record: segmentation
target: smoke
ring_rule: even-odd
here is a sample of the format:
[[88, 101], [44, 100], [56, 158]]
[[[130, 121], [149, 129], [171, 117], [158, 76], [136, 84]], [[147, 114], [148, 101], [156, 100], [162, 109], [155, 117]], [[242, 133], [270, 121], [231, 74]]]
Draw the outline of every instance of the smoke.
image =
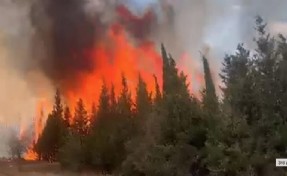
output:
[[122, 23], [125, 27], [128, 32], [129, 30], [129, 33], [133, 34], [134, 37], [140, 41], [150, 37], [150, 36], [155, 28], [157, 18], [155, 12], [154, 13], [153, 9], [149, 9], [144, 13], [142, 17], [140, 17], [140, 18], [134, 15], [127, 7], [123, 5], [119, 5], [116, 9], [119, 16], [120, 23]]
[[[96, 69], [97, 65], [92, 62], [97, 62], [92, 56], [91, 52], [96, 45], [106, 40], [108, 29], [114, 26], [115, 31], [117, 23], [123, 26], [133, 39], [138, 42], [144, 41], [152, 34], [152, 27], [155, 22], [156, 16], [151, 9], [141, 17], [134, 15], [123, 3], [110, 0], [108, 1], [100, 1], [58, 0], [40, 0], [34, 2], [31, 6], [31, 10], [30, 15], [33, 28], [35, 32], [34, 38], [35, 40], [33, 48], [40, 52], [33, 52], [33, 59], [38, 63], [37, 67], [41, 68], [43, 72], [53, 83], [57, 88], [65, 89], [68, 85], [69, 89], [77, 88], [81, 83], [77, 81], [80, 76], [84, 74], [89, 73]], [[97, 61], [102, 58], [96, 58]]]
[[[102, 32], [103, 25], [101, 23], [98, 19], [88, 19], [88, 18], [83, 9], [84, 1], [74, 0], [41, 0], [36, 2], [32, 5], [31, 16], [32, 23], [39, 37], [39, 40], [44, 40], [46, 47], [47, 45], [46, 52], [48, 53], [49, 57], [42, 60], [40, 64], [43, 70], [52, 80], [56, 82], [70, 78], [73, 78], [82, 72], [87, 72], [93, 69], [90, 64], [91, 60], [86, 51], [92, 48], [94, 44], [94, 40], [99, 37]], [[49, 27], [45, 29], [42, 27]], [[40, 56], [35, 56], [39, 58]]]
[[[165, 0], [35, 0], [0, 0], [0, 77], [2, 81], [0, 88], [0, 122], [5, 123], [19, 123], [19, 119], [30, 120], [35, 114], [35, 106], [43, 97], [51, 100], [55, 88], [76, 87], [81, 83], [76, 81], [79, 75], [91, 72], [97, 68], [89, 51], [103, 41], [107, 40], [106, 36], [108, 30], [112, 25], [116, 31], [117, 25], [121, 25], [127, 32], [131, 40], [135, 46], [147, 41], [155, 42], [158, 47], [162, 41], [175, 58], [180, 58], [184, 55], [189, 56], [179, 63], [185, 66], [185, 70], [193, 76], [198, 72], [203, 71], [199, 51], [203, 51], [205, 47], [209, 48], [209, 59], [216, 83], [220, 83], [218, 76], [224, 54], [233, 52], [239, 42], [243, 42], [249, 47], [254, 47], [251, 42], [254, 35], [254, 19], [256, 15], [260, 15], [268, 22], [271, 32], [286, 32], [287, 20], [287, 14], [284, 8], [287, 4], [287, 1], [277, 0], [183, 0], [177, 1]], [[191, 77], [193, 83], [198, 81], [196, 77]]]
[[36, 64], [31, 57], [31, 53], [32, 49], [31, 46], [33, 35], [33, 29], [30, 23], [29, 15], [30, 11], [30, 1], [21, 2], [8, 0], [2, 0], [0, 3], [0, 9], [1, 13], [0, 20], [0, 77], [1, 81], [0, 92], [0, 119], [1, 133], [0, 152], [0, 156], [6, 155], [7, 153], [6, 143], [9, 126], [13, 126], [13, 128], [17, 128], [20, 123], [28, 124], [35, 115], [35, 107], [39, 99], [43, 97], [49, 98], [52, 91], [49, 81], [40, 69], [36, 69]]

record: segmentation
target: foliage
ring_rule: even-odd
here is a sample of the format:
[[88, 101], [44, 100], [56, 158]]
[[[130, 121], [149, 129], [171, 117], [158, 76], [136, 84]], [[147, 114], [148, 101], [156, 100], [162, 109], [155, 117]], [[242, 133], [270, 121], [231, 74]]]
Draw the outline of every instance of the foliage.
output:
[[[119, 96], [115, 95], [114, 85], [109, 89], [104, 80], [97, 106], [92, 105], [92, 112], [88, 113], [81, 98], [77, 104], [74, 117], [69, 116], [69, 109], [65, 107], [64, 116], [59, 93], [56, 93], [54, 109], [50, 114], [42, 135], [35, 147], [43, 159], [59, 159], [63, 166], [78, 169], [87, 166], [107, 172], [112, 172], [128, 176], [152, 176], [163, 175], [180, 176], [184, 175], [201, 176], [208, 175], [219, 176], [237, 176], [252, 175], [256, 176], [273, 175], [284, 175], [284, 170], [274, 167], [275, 158], [286, 156], [287, 134], [286, 126], [287, 114], [287, 46], [286, 38], [282, 35], [272, 36], [265, 31], [266, 25], [259, 16], [256, 20], [256, 28], [258, 36], [254, 40], [257, 48], [253, 50], [246, 49], [243, 44], [239, 44], [235, 53], [225, 56], [220, 76], [223, 84], [221, 88], [223, 94], [222, 101], [219, 101], [208, 60], [204, 55], [202, 59], [204, 72], [205, 86], [202, 96], [202, 101], [191, 95], [188, 87], [186, 75], [177, 69], [175, 61], [162, 44], [161, 49], [163, 61], [162, 74], [163, 85], [161, 89], [155, 76], [155, 91], [152, 95], [148, 90], [145, 82], [139, 74], [135, 98], [133, 102], [127, 79], [122, 75], [122, 89]], [[74, 124], [67, 123], [69, 118], [73, 118]], [[65, 130], [66, 138], [60, 138]], [[60, 158], [56, 158], [60, 147]]]
[[82, 169], [85, 164], [85, 152], [82, 147], [80, 135], [69, 135], [66, 140], [65, 144], [61, 147], [60, 152], [60, 157], [59, 159], [63, 167], [69, 169], [73, 171], [80, 171], [80, 169]]
[[49, 115], [45, 126], [44, 129], [35, 146], [35, 148], [39, 156], [39, 159], [43, 160], [54, 161], [58, 160], [58, 156], [59, 148], [63, 145], [64, 133], [67, 130], [64, 130], [65, 127], [63, 117], [63, 109], [61, 97], [59, 90], [56, 91], [56, 92], [54, 105], [53, 110]]

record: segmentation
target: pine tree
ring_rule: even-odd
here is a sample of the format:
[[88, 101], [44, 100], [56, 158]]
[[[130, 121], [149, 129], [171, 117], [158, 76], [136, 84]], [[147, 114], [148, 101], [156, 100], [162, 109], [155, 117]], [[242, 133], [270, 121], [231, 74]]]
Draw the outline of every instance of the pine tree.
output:
[[71, 124], [72, 116], [70, 110], [70, 109], [67, 105], [64, 110], [64, 118], [63, 116], [64, 120], [64, 123], [66, 128], [70, 128]]
[[100, 97], [99, 98], [99, 103], [96, 123], [93, 134], [92, 139], [92, 162], [95, 167], [99, 167], [108, 172], [112, 171], [119, 167], [126, 156], [126, 142], [131, 139], [131, 137], [134, 133], [133, 129], [132, 116], [133, 115], [131, 110], [132, 106], [132, 103], [130, 91], [129, 91], [126, 79], [123, 74], [122, 81], [122, 88], [120, 96], [117, 101], [114, 90], [114, 86], [113, 85], [110, 91], [109, 91], [105, 83], [103, 84]]
[[[210, 135], [207, 144], [207, 150], [214, 150], [208, 154], [208, 160], [214, 158], [213, 163], [208, 163], [210, 170], [217, 169], [217, 173], [224, 175], [255, 175], [282, 175], [279, 169], [272, 169], [272, 161], [284, 150], [282, 146], [286, 145], [286, 136], [279, 134], [287, 134], [280, 124], [282, 124], [278, 111], [280, 106], [278, 102], [280, 95], [278, 91], [280, 86], [276, 73], [278, 68], [277, 64], [279, 60], [278, 53], [274, 40], [265, 30], [266, 24], [263, 23], [262, 18], [257, 18], [257, 24], [256, 29], [260, 37], [255, 40], [257, 47], [256, 54], [251, 58], [249, 52], [242, 45], [238, 45], [237, 54], [228, 56], [225, 59], [223, 72], [222, 76], [225, 87], [223, 90], [224, 94], [225, 113], [221, 115], [224, 119], [217, 128], [222, 130], [214, 130]], [[222, 161], [226, 160], [232, 162], [221, 163], [217, 163], [218, 160]]]
[[139, 74], [138, 81], [136, 96], [136, 109], [137, 117], [139, 118], [143, 118], [148, 114], [146, 113], [150, 113], [151, 109], [151, 100], [148, 93], [146, 84], [142, 78]]
[[35, 147], [41, 159], [52, 161], [53, 161], [57, 160], [58, 156], [59, 149], [63, 143], [64, 129], [63, 113], [63, 109], [61, 97], [59, 90], [57, 90], [56, 93], [55, 98], [55, 102], [53, 108], [52, 113], [49, 114], [46, 124], [40, 137]]
[[218, 112], [218, 102], [216, 94], [216, 92], [212, 77], [211, 72], [209, 66], [209, 64], [205, 56], [203, 56], [203, 64], [204, 68], [205, 86], [205, 91], [203, 97], [203, 105], [205, 110], [211, 112], [209, 113], [214, 113]]
[[163, 69], [162, 67], [163, 75], [163, 89], [162, 87], [163, 96], [168, 90], [168, 81], [167, 81], [169, 73], [168, 74], [169, 62], [169, 58], [167, 54], [166, 50], [163, 44], [161, 44], [161, 51], [163, 62]]
[[[126, 150], [129, 154], [123, 163], [122, 168], [125, 175], [145, 175], [140, 170], [135, 169], [143, 165], [141, 156], [145, 156], [147, 149], [154, 142], [149, 138], [153, 138], [153, 136], [148, 136], [147, 128], [147, 124], [151, 119], [149, 118], [154, 118], [153, 120], [155, 121], [157, 117], [152, 117], [153, 112], [152, 103], [152, 98], [150, 97], [146, 87], [146, 84], [139, 74], [138, 80], [138, 84], [136, 90], [136, 106], [135, 117], [133, 120], [135, 123], [134, 127], [135, 129], [131, 139], [127, 141], [126, 145]], [[157, 106], [161, 98], [160, 96], [159, 87], [157, 83], [156, 76], [155, 79], [157, 92], [156, 98], [157, 100], [156, 104]]]
[[154, 102], [155, 104], [159, 104], [161, 102], [162, 96], [160, 90], [160, 89], [157, 78], [154, 74], [153, 76], [154, 76], [155, 89], [155, 93]]
[[[153, 145], [144, 147], [147, 151], [141, 155], [145, 156], [144, 164], [136, 163], [134, 164], [138, 167], [142, 167], [144, 168], [139, 170], [138, 174], [149, 175], [193, 175], [197, 173], [200, 175], [205, 175], [206, 170], [201, 163], [200, 150], [202, 150], [206, 141], [206, 131], [203, 120], [201, 118], [198, 104], [192, 99], [189, 93], [186, 74], [179, 73], [174, 60], [171, 55], [167, 56], [165, 49], [162, 44], [163, 70], [163, 92], [162, 105], [161, 105], [157, 115], [160, 120], [156, 121], [160, 124], [159, 136], [156, 141], [151, 143]], [[148, 127], [152, 129], [154, 127]], [[144, 141], [140, 143], [146, 143]], [[152, 124], [156, 126], [157, 124]]]
[[[125, 159], [127, 155], [126, 147], [126, 143], [131, 140], [135, 133], [134, 118], [133, 117], [134, 115], [132, 111], [132, 105], [133, 103], [131, 97], [131, 93], [128, 87], [127, 81], [123, 73], [122, 78], [122, 89], [121, 91], [116, 106], [117, 104], [116, 112], [116, 116], [112, 118], [111, 126], [110, 129], [112, 133], [112, 139], [114, 140], [111, 140], [112, 145], [116, 145], [117, 146], [109, 149], [113, 152], [111, 153], [116, 153], [116, 157], [112, 160], [113, 162], [112, 163], [113, 167], [118, 166], [122, 165], [121, 164]], [[112, 97], [112, 102], [114, 101]]]
[[[92, 163], [95, 167], [99, 167], [106, 171], [110, 171], [114, 169], [118, 166], [117, 162], [118, 158], [116, 155], [117, 147], [118, 147], [116, 142], [117, 130], [116, 132], [117, 117], [112, 117], [115, 113], [115, 106], [115, 97], [113, 85], [110, 92], [104, 80], [103, 83], [100, 96], [98, 101], [99, 101], [98, 109], [97, 114], [97, 118], [95, 122], [95, 126], [93, 130], [91, 151], [92, 155]], [[112, 106], [113, 103], [113, 108]]]
[[[68, 130], [72, 131], [71, 132], [65, 134], [65, 140], [63, 144], [60, 149], [59, 156], [60, 154], [60, 158], [59, 160], [61, 164], [64, 168], [73, 170], [74, 171], [78, 171], [84, 167], [88, 166], [91, 162], [90, 161], [91, 155], [90, 153], [92, 149], [91, 149], [89, 141], [90, 139], [89, 135], [90, 130], [89, 121], [89, 117], [87, 112], [85, 109], [82, 99], [79, 99], [79, 100], [75, 109], [75, 114], [73, 119], [73, 123], [70, 124], [70, 128]], [[67, 110], [64, 112], [69, 112], [67, 116], [70, 116], [70, 112]]]
[[105, 82], [104, 80], [103, 83], [100, 96], [99, 99], [99, 103], [98, 110], [97, 114], [98, 118], [109, 118], [108, 115], [109, 117], [110, 111], [110, 96], [109, 91]]
[[62, 119], [63, 118], [59, 118], [63, 116], [63, 107], [61, 97], [61, 96], [60, 92], [57, 88], [55, 98], [55, 103], [53, 108], [53, 112], [52, 112], [58, 119]]
[[[256, 88], [258, 96], [256, 98], [261, 109], [260, 114], [256, 119], [252, 126], [252, 135], [255, 146], [252, 154], [258, 158], [252, 162], [258, 175], [262, 175], [266, 172], [267, 168], [275, 158], [285, 153], [286, 139], [286, 132], [284, 122], [285, 121], [284, 116], [279, 116], [282, 114], [281, 107], [281, 99], [285, 95], [281, 92], [280, 77], [277, 71], [282, 62], [282, 57], [280, 49], [280, 45], [273, 36], [266, 32], [266, 23], [264, 23], [261, 17], [257, 17], [256, 21], [257, 25], [256, 27], [258, 36], [255, 40], [257, 47], [254, 62], [255, 67], [254, 72], [256, 75], [256, 81], [252, 81], [256, 83], [255, 90]], [[259, 157], [264, 154], [266, 157]], [[271, 175], [276, 175], [275, 173]]]
[[117, 99], [115, 93], [115, 88], [113, 84], [112, 85], [110, 91], [110, 101], [111, 115], [112, 117], [116, 116], [117, 106]]
[[127, 81], [123, 73], [122, 78], [122, 89], [119, 97], [118, 104], [118, 111], [120, 116], [124, 118], [131, 118], [132, 116], [132, 104], [131, 93], [128, 87]]
[[224, 105], [230, 107], [231, 111], [230, 112], [234, 115], [243, 117], [247, 120], [249, 124], [252, 123], [256, 123], [256, 119], [260, 118], [261, 114], [261, 108], [259, 96], [260, 94], [260, 88], [256, 86], [258, 86], [258, 76], [257, 69], [251, 61], [250, 56], [250, 52], [244, 48], [241, 43], [237, 48], [237, 53], [234, 55], [226, 56], [223, 65], [224, 67], [222, 71], [221, 77], [225, 86], [226, 87], [222, 88], [224, 95]]
[[89, 116], [90, 122], [90, 130], [92, 131], [95, 127], [95, 125], [97, 117], [97, 109], [95, 103], [92, 103], [91, 110], [91, 112]]
[[86, 110], [82, 99], [78, 99], [80, 100], [78, 101], [75, 109], [74, 122], [72, 127], [74, 131], [77, 134], [81, 136], [86, 136], [88, 133], [88, 115]]
[[167, 59], [163, 57], [167, 57], [164, 47], [162, 47], [163, 59], [165, 63], [165, 67], [163, 67], [163, 70], [166, 74], [163, 75], [163, 83], [165, 86], [163, 92], [164, 92], [163, 97], [163, 103], [164, 101], [163, 108], [166, 114], [166, 118], [165, 123], [169, 123], [164, 125], [166, 129], [165, 130], [164, 140], [165, 140], [169, 143], [173, 143], [177, 141], [177, 130], [187, 130], [189, 127], [191, 121], [192, 121], [190, 108], [192, 105], [191, 97], [189, 93], [188, 86], [186, 82], [186, 76], [182, 73], [179, 74], [174, 60], [170, 55]]
[[278, 111], [281, 117], [286, 124], [287, 120], [287, 44], [286, 39], [283, 35], [279, 35], [280, 41], [279, 39], [278, 46], [279, 44], [278, 48], [279, 52], [282, 57], [282, 59], [278, 64], [278, 68], [276, 72], [276, 74], [277, 80], [280, 85], [278, 90], [277, 91], [281, 93], [278, 93], [276, 105], [278, 106]]

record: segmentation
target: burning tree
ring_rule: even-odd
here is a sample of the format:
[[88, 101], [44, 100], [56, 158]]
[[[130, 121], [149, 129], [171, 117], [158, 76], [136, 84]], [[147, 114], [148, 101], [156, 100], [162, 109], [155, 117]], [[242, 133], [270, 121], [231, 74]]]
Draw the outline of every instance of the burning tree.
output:
[[48, 115], [48, 120], [47, 118], [46, 124], [40, 136], [36, 142], [35, 146], [35, 150], [38, 154], [39, 159], [43, 160], [54, 161], [58, 158], [57, 154], [64, 138], [64, 131], [65, 126], [63, 116], [63, 108], [61, 96], [61, 95], [58, 89], [55, 96], [55, 100], [52, 112]]

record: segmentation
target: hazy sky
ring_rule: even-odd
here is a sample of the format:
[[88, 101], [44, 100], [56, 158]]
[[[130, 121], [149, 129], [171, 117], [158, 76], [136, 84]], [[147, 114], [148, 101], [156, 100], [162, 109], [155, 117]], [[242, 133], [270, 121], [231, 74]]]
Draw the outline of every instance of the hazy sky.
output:
[[[274, 1], [266, 0], [203, 0], [207, 9], [208, 14], [204, 14], [208, 17], [208, 21], [204, 27], [205, 35], [203, 42], [208, 43], [221, 50], [227, 52], [233, 51], [238, 42], [245, 42], [246, 36], [249, 35], [251, 30], [253, 30], [252, 26], [254, 23], [254, 19], [256, 15], [261, 15], [264, 19], [270, 23], [270, 25], [281, 23], [281, 24], [276, 26], [282, 29], [273, 29], [281, 32], [287, 32], [283, 26], [286, 25], [287, 19], [287, 13], [286, 9], [287, 5], [287, 1], [283, 0], [272, 0]], [[136, 9], [143, 9], [147, 7], [151, 4], [155, 4], [159, 2], [159, 0], [127, 0], [130, 4], [130, 6]], [[165, 0], [172, 3], [177, 4], [185, 4], [187, 0]], [[202, 0], [188, 0], [192, 3], [189, 3], [190, 7], [187, 8], [193, 9], [192, 5], [197, 3]], [[192, 25], [189, 29], [192, 30]], [[247, 24], [252, 25], [248, 27]]]

